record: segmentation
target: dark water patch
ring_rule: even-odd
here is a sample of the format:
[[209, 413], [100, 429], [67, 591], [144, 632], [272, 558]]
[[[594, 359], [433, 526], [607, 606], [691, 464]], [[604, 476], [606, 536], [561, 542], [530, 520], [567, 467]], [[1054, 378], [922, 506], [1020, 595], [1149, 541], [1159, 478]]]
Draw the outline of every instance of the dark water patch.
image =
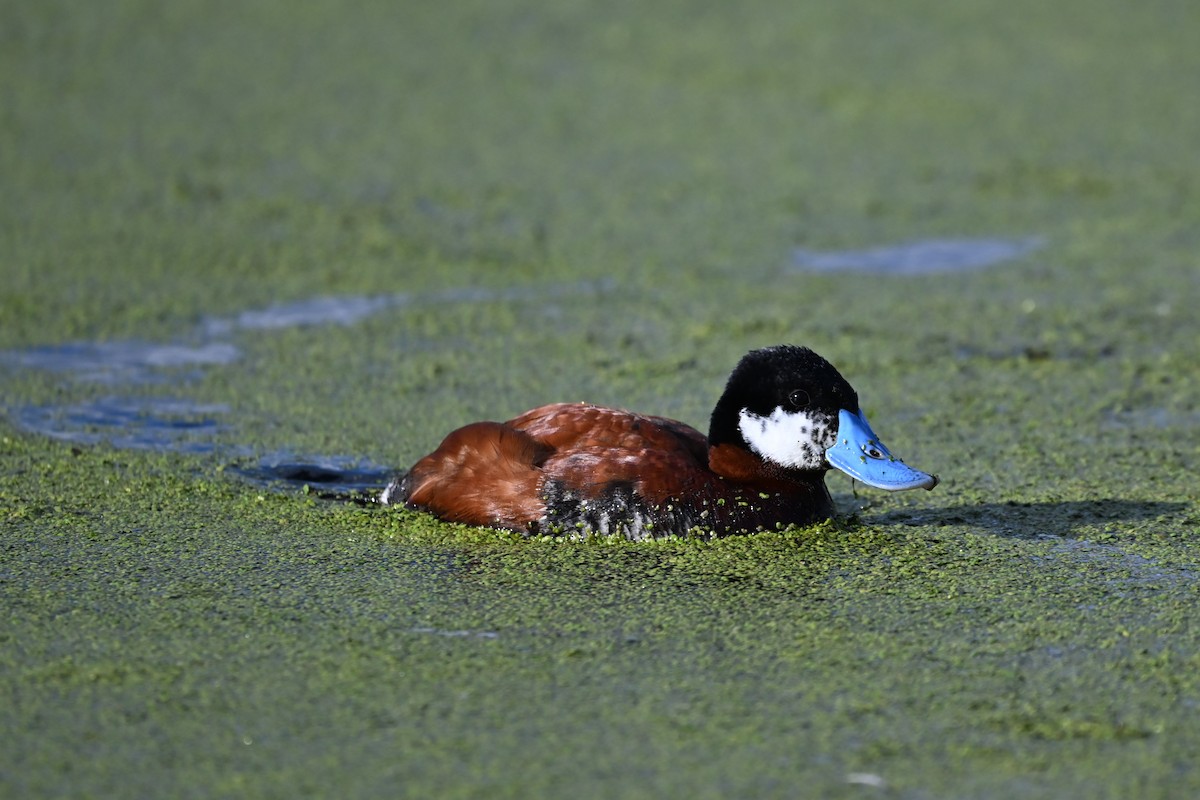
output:
[[1044, 243], [1043, 237], [1011, 238], [964, 238], [928, 239], [863, 249], [822, 251], [799, 248], [792, 250], [791, 272], [856, 272], [872, 274], [908, 276], [973, 271], [1006, 261], [1016, 260], [1042, 247]]
[[343, 456], [324, 456], [299, 458], [289, 453], [278, 453], [262, 457], [250, 463], [236, 463], [225, 471], [262, 488], [308, 491], [330, 499], [374, 499], [388, 482], [395, 470], [360, 459]]
[[57, 406], [28, 406], [17, 408], [12, 417], [18, 428], [54, 439], [80, 444], [106, 443], [121, 449], [136, 449], [191, 453], [209, 453], [215, 449], [214, 438], [226, 426], [216, 418], [229, 412], [229, 407], [223, 404], [203, 404], [176, 398], [133, 398], [109, 397], [96, 400]]

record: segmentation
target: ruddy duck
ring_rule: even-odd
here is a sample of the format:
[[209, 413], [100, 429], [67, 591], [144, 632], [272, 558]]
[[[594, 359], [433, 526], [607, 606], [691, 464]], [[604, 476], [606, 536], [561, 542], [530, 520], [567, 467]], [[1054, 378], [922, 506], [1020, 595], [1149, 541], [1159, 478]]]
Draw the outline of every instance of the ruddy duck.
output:
[[622, 535], [633, 540], [691, 533], [720, 536], [809, 524], [832, 517], [836, 510], [823, 479], [831, 466], [866, 484], [886, 490], [934, 489], [939, 478], [913, 469], [891, 455], [867, 423], [854, 389], [830, 363], [808, 348], [782, 345], [751, 351], [735, 367], [711, 415], [708, 437], [683, 422], [588, 404], [551, 404], [534, 409], [506, 422], [476, 422], [451, 432], [436, 450], [393, 479], [381, 495], [380, 502], [425, 510], [444, 520], [537, 534]]

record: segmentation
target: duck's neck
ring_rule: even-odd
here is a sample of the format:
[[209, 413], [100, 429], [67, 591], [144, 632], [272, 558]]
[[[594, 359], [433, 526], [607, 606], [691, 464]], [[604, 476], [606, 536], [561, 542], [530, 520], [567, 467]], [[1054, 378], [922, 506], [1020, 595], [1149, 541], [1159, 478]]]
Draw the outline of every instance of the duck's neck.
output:
[[824, 482], [823, 472], [790, 470], [774, 467], [741, 447], [726, 444], [711, 447], [709, 453], [710, 469], [722, 478], [719, 494], [724, 496], [713, 510], [714, 528], [732, 532], [749, 531], [789, 524], [808, 525], [834, 516], [835, 507]]
[[713, 472], [729, 480], [741, 483], [795, 485], [823, 484], [824, 471], [788, 469], [765, 460], [744, 447], [731, 444], [717, 444], [710, 446], [708, 455], [709, 467]]

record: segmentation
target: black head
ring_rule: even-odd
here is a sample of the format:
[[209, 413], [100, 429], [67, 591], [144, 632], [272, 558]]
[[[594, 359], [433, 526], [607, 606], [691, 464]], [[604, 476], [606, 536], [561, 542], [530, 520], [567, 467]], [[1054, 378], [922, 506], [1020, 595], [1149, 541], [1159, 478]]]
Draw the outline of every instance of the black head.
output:
[[786, 469], [827, 470], [824, 453], [836, 440], [839, 411], [859, 412], [858, 397], [853, 388], [829, 362], [808, 348], [790, 345], [780, 345], [753, 351], [744, 356], [733, 371], [711, 417], [709, 435], [710, 445], [735, 444], [751, 450], [766, 460]]

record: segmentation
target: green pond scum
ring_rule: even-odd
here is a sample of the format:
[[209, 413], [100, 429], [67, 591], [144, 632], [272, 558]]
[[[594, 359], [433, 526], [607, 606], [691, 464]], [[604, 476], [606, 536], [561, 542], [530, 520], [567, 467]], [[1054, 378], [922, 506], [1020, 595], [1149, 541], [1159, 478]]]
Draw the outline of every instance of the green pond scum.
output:
[[[598, 3], [176, 2], [53, 0], [0, 6], [0, 588], [0, 797], [1174, 798], [1200, 795], [1200, 659], [1197, 455], [1200, 450], [1200, 204], [1199, 5], [1176, 2], [934, 2]], [[586, 400], [675, 417], [702, 428], [730, 369], [747, 349], [785, 341], [809, 345], [831, 360], [857, 389], [869, 418], [897, 453], [943, 479], [935, 491], [892, 496], [828, 478], [842, 515], [822, 525], [718, 540], [531, 539], [244, 480], [239, 469], [264, 457], [337, 458], [402, 468], [465, 421], [508, 418], [541, 402]], [[955, 256], [956, 241], [1008, 257]]]

